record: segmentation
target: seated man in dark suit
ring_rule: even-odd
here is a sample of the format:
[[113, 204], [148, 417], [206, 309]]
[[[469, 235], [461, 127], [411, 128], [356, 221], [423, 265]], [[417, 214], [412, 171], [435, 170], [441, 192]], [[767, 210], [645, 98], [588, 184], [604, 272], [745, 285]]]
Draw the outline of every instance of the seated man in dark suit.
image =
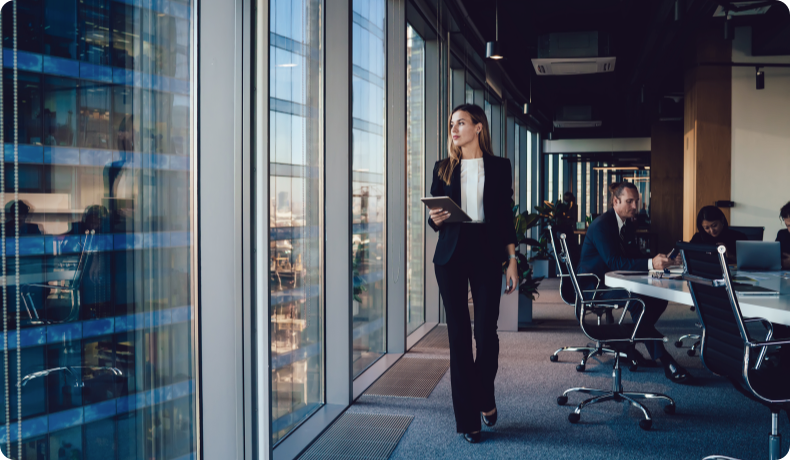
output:
[[[631, 183], [623, 182], [613, 191], [612, 208], [592, 222], [588, 230], [583, 244], [579, 266], [579, 273], [594, 273], [603, 281], [607, 272], [618, 270], [645, 271], [652, 269], [661, 270], [677, 263], [662, 253], [651, 259], [643, 256], [639, 252], [632, 218], [637, 214], [640, 201], [638, 189]], [[646, 342], [645, 345], [652, 360], [657, 360], [663, 365], [666, 377], [677, 383], [688, 383], [692, 376], [672, 358], [664, 347], [662, 342]], [[655, 328], [655, 324], [668, 305], [666, 301], [649, 297], [639, 296], [645, 303], [645, 313], [640, 326], [640, 330]], [[599, 294], [598, 298], [618, 298], [625, 294], [621, 291], [614, 291]], [[637, 304], [628, 308], [635, 322], [641, 312], [641, 305]], [[649, 365], [654, 363], [641, 358], [635, 350], [629, 350], [640, 364]], [[594, 289], [590, 285], [584, 289]]]

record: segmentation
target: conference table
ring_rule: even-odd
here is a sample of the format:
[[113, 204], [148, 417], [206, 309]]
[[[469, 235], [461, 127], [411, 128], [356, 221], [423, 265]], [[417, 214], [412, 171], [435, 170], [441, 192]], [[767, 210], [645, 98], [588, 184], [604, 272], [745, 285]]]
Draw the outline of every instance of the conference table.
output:
[[[754, 281], [746, 281], [766, 288], [778, 291], [780, 295], [768, 296], [738, 295], [738, 301], [742, 314], [746, 318], [763, 318], [773, 323], [790, 326], [790, 271], [763, 272], [737, 271], [732, 274], [734, 281], [743, 281], [738, 278], [747, 278]], [[693, 303], [687, 282], [683, 280], [676, 280], [652, 278], [649, 274], [633, 272], [625, 272], [615, 271], [605, 274], [605, 284], [609, 287], [625, 288], [632, 293], [661, 299], [691, 306]]]

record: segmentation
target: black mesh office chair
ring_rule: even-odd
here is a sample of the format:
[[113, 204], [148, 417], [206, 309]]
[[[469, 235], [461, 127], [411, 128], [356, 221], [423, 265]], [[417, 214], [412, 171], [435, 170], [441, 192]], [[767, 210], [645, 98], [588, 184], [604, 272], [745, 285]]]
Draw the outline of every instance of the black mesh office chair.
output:
[[[749, 240], [754, 241], [762, 241], [765, 227], [750, 227], [730, 226], [730, 229], [738, 231], [746, 235]], [[701, 336], [698, 334], [688, 334], [681, 336], [675, 343], [676, 348], [682, 348], [684, 340], [694, 340], [694, 342], [689, 350], [687, 350], [687, 354], [692, 357], [695, 356], [697, 350], [699, 349]], [[691, 311], [695, 311], [695, 307], [691, 307]]]
[[[790, 340], [771, 341], [772, 327], [769, 321], [759, 318], [744, 319], [740, 310], [737, 296], [733, 295], [733, 288], [724, 254], [726, 250], [724, 246], [695, 245], [679, 242], [686, 268], [684, 278], [688, 281], [694, 304], [703, 328], [700, 356], [703, 363], [710, 371], [728, 379], [739, 392], [769, 408], [772, 415], [772, 427], [769, 439], [769, 459], [778, 460], [781, 448], [781, 438], [778, 432], [778, 415], [781, 410], [790, 411], [790, 388], [785, 377], [790, 374], [790, 367], [787, 362], [780, 366], [763, 366], [763, 360], [768, 346], [790, 345]], [[759, 321], [767, 328], [766, 341], [758, 341], [751, 338], [745, 324]], [[709, 456], [708, 460], [729, 458], [720, 456]]]
[[[548, 228], [551, 242], [552, 250], [557, 266], [557, 273], [560, 280], [560, 295], [563, 301], [570, 306], [576, 306], [576, 294], [573, 285], [569, 279], [568, 270], [565, 263], [565, 258], [569, 257], [566, 249], [559, 248], [556, 244], [553, 229], [549, 224]], [[612, 354], [617, 353], [612, 349], [604, 347], [600, 341], [596, 341], [594, 345], [589, 343], [587, 346], [565, 346], [555, 351], [550, 357], [550, 361], [555, 362], [559, 361], [559, 353], [564, 352], [582, 352], [582, 360], [576, 367], [577, 371], [582, 372], [586, 370], [586, 364], [589, 359], [606, 354]], [[590, 313], [596, 314], [598, 323], [600, 326], [602, 315], [611, 318], [612, 311], [620, 307], [617, 305], [596, 305], [590, 309]], [[600, 279], [594, 274], [577, 274], [577, 279], [582, 278], [594, 278], [596, 289], [600, 286]], [[622, 357], [626, 357], [623, 353]]]
[[[620, 288], [609, 289], [581, 290], [570, 258], [565, 258], [568, 274], [576, 293], [575, 311], [582, 330], [590, 339], [601, 342], [608, 347], [618, 347], [624, 352], [639, 342], [654, 341], [665, 341], [664, 337], [647, 335], [640, 330], [639, 325], [644, 314], [644, 303], [641, 299], [631, 296], [627, 290]], [[565, 405], [568, 401], [568, 394], [575, 392], [592, 395], [592, 397], [582, 402], [568, 418], [571, 423], [577, 423], [580, 419], [581, 410], [588, 405], [609, 401], [628, 403], [641, 410], [645, 418], [638, 423], [643, 430], [649, 430], [652, 426], [652, 418], [649, 411], [637, 400], [648, 399], [659, 399], [669, 402], [664, 408], [665, 413], [675, 414], [675, 402], [668, 396], [656, 393], [646, 393], [624, 392], [621, 381], [620, 353], [615, 353], [613, 368], [613, 385], [611, 390], [601, 390], [581, 387], [568, 389], [556, 399], [559, 405]], [[626, 303], [618, 323], [614, 324], [589, 324], [585, 322], [589, 308], [606, 303]], [[632, 303], [641, 303], [643, 308], [635, 324], [631, 323], [622, 324], [626, 312]], [[624, 296], [614, 299], [591, 300], [595, 294], [607, 291], [622, 291]], [[565, 234], [560, 234], [560, 240], [563, 250], [567, 252]]]
[[765, 227], [755, 227], [733, 226], [729, 226], [733, 230], [738, 231], [746, 235], [749, 240], [754, 241], [762, 241]]

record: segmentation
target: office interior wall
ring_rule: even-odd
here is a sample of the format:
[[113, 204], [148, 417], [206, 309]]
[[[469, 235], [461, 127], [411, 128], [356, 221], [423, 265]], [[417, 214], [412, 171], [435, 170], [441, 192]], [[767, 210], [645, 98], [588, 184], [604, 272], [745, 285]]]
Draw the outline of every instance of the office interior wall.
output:
[[[778, 230], [785, 228], [778, 218], [780, 208], [790, 200], [790, 97], [790, 68], [765, 68], [765, 89], [756, 91], [755, 69], [751, 67], [740, 67], [732, 69], [732, 199], [736, 204], [731, 210], [731, 225], [744, 226], [765, 226], [764, 240], [773, 241]], [[751, 57], [751, 27], [737, 28], [732, 47], [733, 62], [790, 63], [790, 56]]]
[[[689, 56], [692, 64], [685, 73], [684, 124], [684, 176], [683, 237], [687, 242], [696, 231], [696, 215], [703, 206], [710, 205], [719, 200], [729, 200], [731, 195], [730, 179], [731, 173], [731, 90], [732, 76], [731, 67], [698, 65], [707, 62], [731, 62], [731, 45], [722, 39], [719, 26], [697, 30], [697, 36], [690, 41]], [[729, 209], [724, 207], [723, 212], [729, 218]]]
[[652, 194], [650, 200], [651, 208], [650, 213], [652, 230], [658, 235], [657, 249], [659, 253], [666, 253], [671, 250], [677, 240], [683, 239], [683, 223], [681, 210], [683, 205], [683, 169], [678, 166], [683, 163], [683, 126], [681, 121], [666, 121], [664, 122], [655, 122], [652, 127], [652, 144], [650, 177]]

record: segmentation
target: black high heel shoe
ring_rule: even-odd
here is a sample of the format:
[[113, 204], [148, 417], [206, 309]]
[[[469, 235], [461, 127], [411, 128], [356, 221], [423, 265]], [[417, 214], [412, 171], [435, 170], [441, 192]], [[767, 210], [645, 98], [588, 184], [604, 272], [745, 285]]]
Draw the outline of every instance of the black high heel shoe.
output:
[[497, 411], [495, 407], [495, 412], [492, 414], [487, 416], [483, 413], [481, 411], [481, 417], [482, 421], [485, 425], [489, 427], [493, 427], [496, 423], [497, 421], [498, 409]]
[[475, 433], [465, 433], [463, 434], [463, 438], [468, 442], [473, 444], [478, 443], [481, 441], [481, 432], [479, 431]]

